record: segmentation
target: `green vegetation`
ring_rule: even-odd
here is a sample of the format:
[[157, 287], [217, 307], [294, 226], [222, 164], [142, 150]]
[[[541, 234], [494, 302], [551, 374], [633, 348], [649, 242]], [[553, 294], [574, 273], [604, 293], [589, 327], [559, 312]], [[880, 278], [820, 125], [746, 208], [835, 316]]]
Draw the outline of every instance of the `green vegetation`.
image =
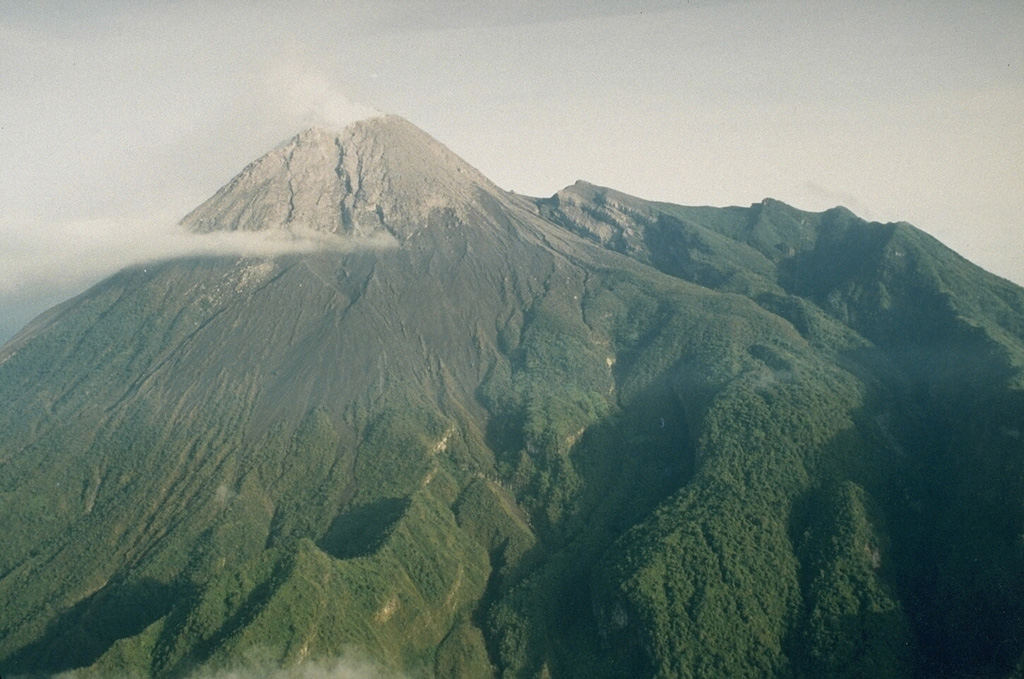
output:
[[802, 557], [802, 589], [809, 604], [798, 644], [803, 661], [802, 674], [808, 677], [904, 677], [913, 675], [913, 640], [908, 619], [881, 576], [892, 549], [891, 542], [876, 527], [878, 512], [865, 504], [870, 501], [863, 488], [846, 481], [837, 487], [825, 488], [807, 499], [808, 526], [797, 545]]
[[848, 677], [1005, 676], [1024, 665], [1024, 548], [1024, 290], [982, 272], [908, 225], [867, 224], [841, 208], [813, 215], [770, 200], [748, 208], [694, 208], [652, 203], [581, 183], [531, 207], [520, 198], [487, 196], [471, 211], [435, 210], [424, 229], [398, 249], [254, 259], [183, 260], [128, 270], [96, 286], [0, 353], [0, 612], [0, 672], [13, 675], [81, 670], [84, 676], [178, 677], [252, 658], [280, 666], [329, 659], [354, 649], [388, 670], [435, 677]]

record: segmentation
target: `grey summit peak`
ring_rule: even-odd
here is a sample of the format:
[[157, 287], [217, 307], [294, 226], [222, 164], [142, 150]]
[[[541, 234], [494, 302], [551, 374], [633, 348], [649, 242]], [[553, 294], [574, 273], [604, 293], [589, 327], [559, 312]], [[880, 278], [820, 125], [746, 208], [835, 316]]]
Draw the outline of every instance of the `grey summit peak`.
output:
[[449, 208], [458, 211], [475, 198], [476, 190], [500, 191], [480, 173], [426, 133], [399, 116], [387, 115], [360, 120], [341, 128], [321, 126], [307, 128], [258, 159], [182, 220], [182, 225], [192, 232], [285, 230], [324, 232], [341, 235], [370, 236], [384, 230], [402, 239], [421, 226], [431, 210]]

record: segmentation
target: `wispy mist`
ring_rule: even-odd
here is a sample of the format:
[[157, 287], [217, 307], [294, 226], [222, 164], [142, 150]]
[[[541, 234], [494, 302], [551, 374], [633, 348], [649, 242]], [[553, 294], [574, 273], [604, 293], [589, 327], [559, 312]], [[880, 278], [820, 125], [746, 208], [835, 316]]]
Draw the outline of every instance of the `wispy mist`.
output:
[[96, 219], [30, 225], [0, 225], [0, 239], [4, 244], [4, 265], [0, 270], [0, 342], [5, 341], [43, 309], [78, 293], [107, 276], [127, 266], [154, 261], [188, 257], [219, 256], [266, 257], [322, 251], [345, 252], [357, 250], [381, 250], [397, 246], [397, 241], [387, 233], [371, 236], [342, 236], [299, 228], [285, 231], [190, 233], [171, 220], [109, 220]]
[[[376, 663], [363, 659], [356, 653], [349, 654], [337, 659], [306, 662], [283, 668], [277, 663], [260, 658], [266, 653], [258, 651], [249, 652], [246, 659], [227, 669], [209, 670], [201, 670], [186, 675], [183, 679], [404, 679], [404, 675], [383, 669]], [[51, 679], [81, 679], [82, 675], [79, 671], [69, 671], [51, 677]], [[124, 679], [115, 674], [107, 679]], [[14, 675], [8, 679], [26, 679]], [[89, 677], [95, 679], [95, 675], [90, 672]]]
[[296, 123], [303, 127], [315, 126], [344, 127], [358, 120], [381, 115], [380, 111], [372, 107], [355, 101], [331, 82], [330, 78], [316, 69], [295, 60], [275, 65], [265, 73], [261, 83], [261, 91], [256, 94], [261, 100], [273, 102], [277, 108], [276, 115], [282, 124], [294, 127]]
[[177, 224], [99, 220], [46, 224], [40, 230], [45, 236], [34, 236], [35, 230], [12, 231], [6, 238], [5, 266], [0, 271], [0, 294], [18, 294], [30, 289], [40, 289], [56, 285], [71, 288], [102, 277], [132, 264], [183, 257], [236, 255], [241, 256], [270, 256], [311, 252], [319, 250], [345, 251], [394, 247], [398, 243], [389, 235], [362, 237], [341, 236], [298, 228], [286, 231], [189, 233]]

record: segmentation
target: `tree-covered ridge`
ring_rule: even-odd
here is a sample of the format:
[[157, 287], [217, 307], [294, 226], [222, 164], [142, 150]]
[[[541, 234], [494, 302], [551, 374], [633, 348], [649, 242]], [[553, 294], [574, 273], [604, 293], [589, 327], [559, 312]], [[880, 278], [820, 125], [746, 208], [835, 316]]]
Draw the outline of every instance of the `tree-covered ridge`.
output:
[[[284, 666], [358, 650], [390, 671], [436, 677], [915, 677], [1011, 673], [1024, 656], [1024, 592], [1021, 587], [1024, 471], [1024, 291], [979, 270], [908, 225], [865, 223], [844, 209], [808, 214], [772, 200], [747, 208], [693, 208], [650, 202], [581, 183], [537, 202], [477, 182], [468, 188], [451, 165], [459, 200], [384, 213], [381, 224], [407, 239], [395, 247], [261, 258], [180, 260], [126, 270], [43, 317], [0, 351], [0, 526], [0, 670], [10, 676], [80, 670], [91, 676], [180, 677], [254, 656]], [[405, 167], [408, 191], [424, 184]]]

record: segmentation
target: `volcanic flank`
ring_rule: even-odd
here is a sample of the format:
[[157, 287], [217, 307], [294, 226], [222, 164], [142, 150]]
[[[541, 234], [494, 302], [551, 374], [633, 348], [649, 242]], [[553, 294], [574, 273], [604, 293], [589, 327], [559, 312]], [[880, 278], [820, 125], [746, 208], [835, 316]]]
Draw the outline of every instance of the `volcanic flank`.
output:
[[693, 208], [655, 203], [580, 182], [542, 200], [506, 193], [408, 121], [385, 115], [338, 130], [308, 129], [257, 160], [181, 222], [191, 232], [284, 230], [347, 239], [354, 247], [274, 257], [180, 259], [123, 271], [41, 317], [0, 351], [0, 645], [4, 676], [81, 670], [88, 676], [179, 677], [260, 657], [284, 666], [355, 652], [388, 670], [435, 677], [745, 677], [1007, 675], [1024, 654], [1024, 554], [1018, 541], [1024, 532], [1024, 291], [975, 267], [909, 225], [866, 223], [842, 208], [810, 214], [769, 199], [748, 208]]

